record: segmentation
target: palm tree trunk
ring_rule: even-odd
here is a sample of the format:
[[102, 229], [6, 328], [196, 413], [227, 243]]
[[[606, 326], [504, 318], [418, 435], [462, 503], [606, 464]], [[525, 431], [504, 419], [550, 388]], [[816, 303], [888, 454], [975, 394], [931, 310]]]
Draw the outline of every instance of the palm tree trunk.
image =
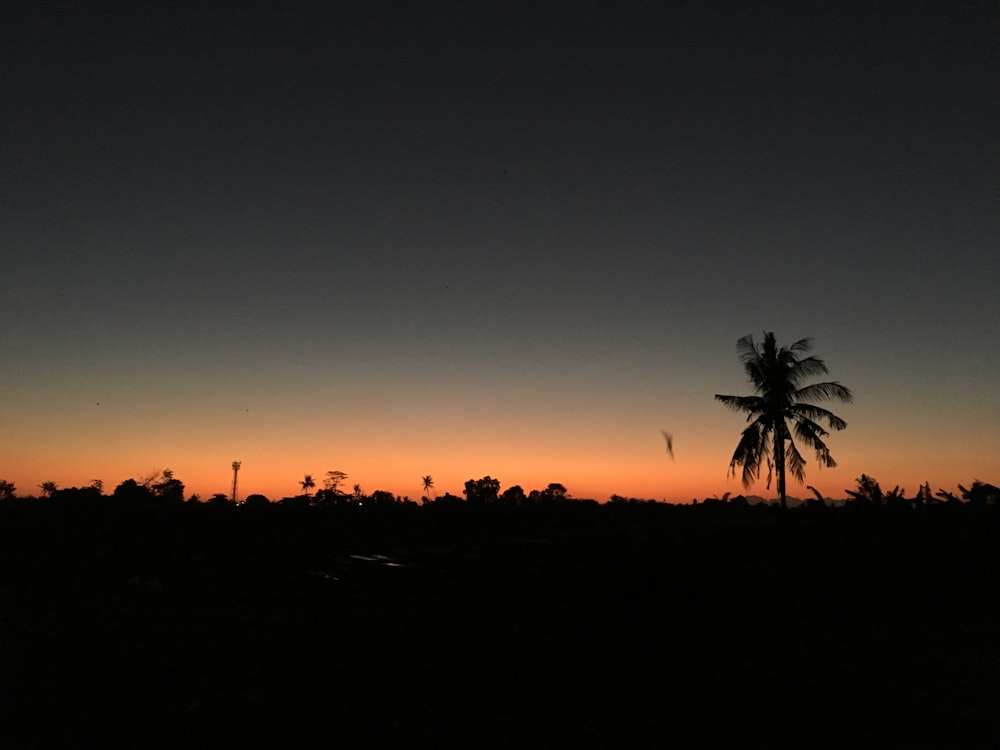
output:
[[785, 443], [784, 425], [780, 423], [775, 431], [774, 455], [777, 474], [778, 490], [780, 502], [780, 506], [783, 510], [787, 509], [785, 473]]

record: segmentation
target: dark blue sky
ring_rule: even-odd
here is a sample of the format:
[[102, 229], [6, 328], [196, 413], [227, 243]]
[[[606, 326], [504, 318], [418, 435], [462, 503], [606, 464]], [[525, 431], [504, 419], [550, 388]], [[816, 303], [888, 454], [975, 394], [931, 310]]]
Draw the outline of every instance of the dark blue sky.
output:
[[[490, 472], [509, 484], [543, 482], [542, 458], [575, 494], [690, 495], [693, 477], [660, 464], [658, 429], [669, 422], [707, 494], [726, 488], [725, 470], [742, 422], [713, 403], [712, 393], [745, 390], [733, 349], [738, 336], [772, 329], [782, 341], [815, 335], [818, 352], [859, 396], [832, 448], [842, 466], [827, 494], [836, 494], [864, 470], [889, 483], [964, 482], [993, 468], [1000, 443], [997, 177], [998, 12], [995, 3], [224, 3], [208, 4], [11, 3], [3, 11], [1, 235], [4, 276], [0, 416], [9, 429], [0, 450], [0, 472], [30, 486], [48, 478], [70, 485], [91, 479], [58, 467], [88, 460], [115, 480], [164, 463], [206, 485], [237, 456], [276, 494], [276, 472], [340, 470], [400, 493], [409, 474], [437, 473], [455, 483]], [[98, 424], [86, 410], [97, 403], [123, 405]], [[80, 440], [81, 424], [99, 426], [100, 440]]]

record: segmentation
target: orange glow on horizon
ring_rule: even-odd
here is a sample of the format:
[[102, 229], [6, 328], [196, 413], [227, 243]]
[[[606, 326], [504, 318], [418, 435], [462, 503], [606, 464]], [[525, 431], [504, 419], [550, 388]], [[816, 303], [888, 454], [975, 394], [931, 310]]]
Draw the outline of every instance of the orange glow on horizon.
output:
[[[667, 418], [646, 408], [644, 402], [585, 400], [594, 407], [585, 412], [577, 403], [508, 403], [485, 410], [469, 398], [457, 402], [419, 401], [419, 408], [402, 409], [405, 399], [378, 402], [378, 407], [340, 404], [317, 410], [302, 396], [291, 392], [268, 403], [244, 409], [242, 396], [215, 400], [205, 410], [171, 411], [137, 420], [150, 409], [141, 401], [76, 407], [53, 401], [51, 417], [39, 417], [30, 403], [8, 411], [13, 428], [2, 442], [0, 477], [14, 483], [20, 495], [36, 494], [42, 481], [55, 481], [60, 487], [85, 486], [101, 478], [107, 493], [127, 478], [141, 478], [170, 467], [188, 493], [206, 498], [231, 491], [232, 460], [240, 460], [239, 495], [262, 494], [273, 500], [301, 493], [300, 479], [309, 472], [320, 486], [327, 470], [346, 472], [345, 491], [358, 483], [366, 494], [380, 489], [418, 502], [423, 493], [421, 476], [434, 477], [434, 494], [463, 496], [464, 482], [488, 475], [501, 481], [501, 491], [517, 483], [526, 493], [554, 482], [563, 484], [571, 497], [606, 501], [613, 495], [679, 503], [731, 493], [774, 498], [776, 486], [767, 489], [764, 475], [748, 490], [726, 472], [743, 423], [738, 416], [703, 406], [701, 398], [677, 399]], [[886, 433], [881, 415], [853, 414], [845, 409], [850, 428], [830, 441], [839, 467], [821, 470], [809, 454], [804, 485], [788, 479], [789, 496], [811, 497], [806, 485], [813, 485], [827, 498], [841, 499], [862, 473], [875, 477], [887, 492], [899, 484], [911, 497], [922, 483], [950, 491], [975, 479], [997, 483], [984, 469], [995, 465], [991, 442], [970, 438], [946, 442], [924, 441], [901, 448]], [[667, 426], [674, 434], [675, 459], [667, 455], [659, 430]]]
[[[106, 494], [127, 478], [142, 478], [167, 467], [185, 484], [186, 494], [208, 499], [214, 493], [230, 494], [232, 481], [231, 461], [240, 459], [239, 494], [242, 499], [251, 494], [262, 494], [273, 500], [301, 494], [300, 480], [309, 473], [321, 489], [327, 471], [340, 470], [349, 475], [340, 488], [348, 493], [358, 483], [367, 495], [378, 489], [419, 502], [423, 493], [422, 476], [430, 474], [434, 479], [433, 497], [449, 493], [463, 498], [464, 482], [488, 475], [500, 481], [500, 492], [516, 484], [528, 493], [554, 482], [563, 484], [571, 497], [605, 502], [613, 495], [679, 503], [716, 496], [744, 494], [775, 498], [775, 482], [768, 491], [764, 476], [747, 490], [737, 477], [727, 477], [728, 459], [672, 461], [664, 457], [575, 460], [565, 457], [495, 456], [489, 460], [464, 456], [449, 460], [440, 454], [427, 461], [397, 456], [377, 459], [347, 455], [339, 462], [322, 461], [319, 456], [244, 454], [230, 457], [165, 453], [167, 459], [157, 464], [137, 456], [61, 462], [56, 472], [45, 458], [20, 455], [19, 470], [2, 476], [16, 484], [18, 495], [37, 495], [40, 482], [54, 480], [60, 487], [87, 486], [95, 479], [102, 479]], [[890, 463], [872, 462], [864, 469], [820, 469], [814, 465], [808, 467], [804, 485], [788, 478], [788, 496], [804, 498], [813, 496], [805, 485], [814, 485], [827, 498], [840, 499], [846, 497], [845, 489], [855, 487], [855, 478], [864, 472], [878, 479], [886, 492], [898, 483], [911, 496], [925, 480], [933, 490], [955, 490], [958, 483], [969, 484], [975, 477], [990, 481], [992, 477], [941, 476], [947, 472], [924, 472], [910, 468], [908, 480], [899, 481]]]

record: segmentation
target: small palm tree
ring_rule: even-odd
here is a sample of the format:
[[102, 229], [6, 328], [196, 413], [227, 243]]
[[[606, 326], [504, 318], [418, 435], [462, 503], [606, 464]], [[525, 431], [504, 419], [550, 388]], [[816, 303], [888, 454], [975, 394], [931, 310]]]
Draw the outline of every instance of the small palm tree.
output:
[[306, 474], [303, 479], [299, 483], [303, 489], [303, 493], [307, 496], [309, 495], [309, 491], [316, 486], [315, 481], [311, 474]]
[[891, 498], [895, 498], [900, 492], [898, 485], [892, 493], [887, 494], [882, 490], [878, 481], [873, 477], [863, 473], [856, 481], [857, 486], [856, 490], [845, 489], [845, 492], [858, 502], [867, 505], [881, 506], [887, 500]]
[[973, 505], [997, 504], [1000, 500], [1000, 489], [993, 485], [977, 479], [976, 478], [969, 489], [959, 483], [958, 488], [962, 494], [962, 498]]
[[43, 496], [47, 497], [51, 497], [53, 493], [57, 491], [58, 487], [57, 483], [53, 481], [45, 481], [39, 485], [42, 492]]
[[14, 499], [16, 492], [16, 486], [11, 482], [4, 479], [0, 479], [0, 499], [5, 500]]
[[766, 332], [762, 343], [758, 345], [750, 335], [740, 338], [737, 343], [739, 358], [755, 391], [752, 396], [732, 396], [715, 394], [715, 398], [731, 410], [746, 413], [749, 425], [744, 431], [730, 463], [730, 474], [735, 474], [736, 466], [742, 466], [742, 483], [747, 488], [758, 478], [762, 462], [768, 463], [768, 489], [773, 471], [777, 471], [778, 491], [782, 509], [787, 507], [785, 473], [787, 468], [800, 483], [804, 481], [805, 461], [794, 442], [793, 435], [814, 450], [820, 466], [835, 467], [836, 463], [823, 440], [829, 434], [818, 422], [825, 421], [831, 430], [843, 430], [847, 426], [845, 421], [812, 402], [835, 398], [848, 403], [854, 399], [851, 391], [837, 382], [826, 382], [803, 385], [803, 381], [809, 376], [829, 373], [825, 363], [814, 356], [800, 356], [812, 350], [811, 339], [802, 339], [787, 347], [778, 348], [773, 332]]
[[815, 501], [821, 505], [825, 505], [825, 499], [822, 494], [817, 488], [812, 485], [807, 485], [806, 488], [812, 492], [815, 497]]
[[427, 475], [422, 477], [423, 490], [428, 500], [430, 500], [430, 492], [434, 487], [434, 483], [433, 479], [431, 475]]

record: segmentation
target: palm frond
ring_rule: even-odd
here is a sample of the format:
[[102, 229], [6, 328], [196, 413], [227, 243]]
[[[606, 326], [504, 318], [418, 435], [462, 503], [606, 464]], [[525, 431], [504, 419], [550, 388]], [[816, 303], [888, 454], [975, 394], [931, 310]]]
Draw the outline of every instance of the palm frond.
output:
[[807, 352], [812, 350], [812, 344], [813, 340], [810, 336], [799, 340], [791, 344], [788, 348], [789, 351], [794, 352]]
[[796, 390], [793, 395], [794, 398], [806, 401], [817, 401], [837, 399], [846, 403], [853, 403], [853, 395], [850, 390], [836, 381], [828, 382], [816, 383], [805, 386]]
[[798, 417], [794, 419], [794, 432], [797, 437], [811, 447], [815, 444], [816, 441], [830, 434], [818, 424], [810, 419], [803, 417]]
[[823, 360], [816, 357], [811, 356], [806, 358], [794, 360], [788, 364], [788, 380], [795, 384], [802, 382], [805, 378], [817, 375], [825, 375], [829, 372], [828, 368]]
[[800, 483], [804, 481], [805, 471], [805, 461], [793, 440], [789, 438], [785, 450], [786, 462], [789, 470], [795, 478]]
[[752, 335], [746, 335], [737, 340], [737, 354], [739, 361], [744, 363], [759, 358], [758, 350]]
[[845, 429], [847, 425], [846, 421], [826, 409], [813, 404], [803, 403], [796, 403], [791, 406], [791, 411], [795, 418], [800, 419], [809, 419], [815, 421], [825, 420], [831, 429], [839, 431]]
[[798, 420], [795, 425], [796, 435], [806, 444], [815, 451], [817, 461], [821, 467], [833, 468], [837, 465], [822, 437], [829, 435], [820, 425], [809, 420]]
[[742, 482], [745, 487], [749, 487], [759, 475], [761, 461], [769, 456], [768, 447], [769, 429], [763, 421], [757, 420], [744, 429], [736, 449], [733, 454], [729, 468], [730, 475], [735, 475], [736, 467], [742, 467]]
[[767, 372], [760, 362], [749, 362], [744, 364], [744, 369], [747, 375], [747, 379], [754, 387], [756, 391], [760, 392], [765, 388], [768, 379]]
[[757, 396], [733, 396], [716, 394], [715, 399], [719, 401], [731, 410], [741, 412], [748, 412], [752, 414], [760, 413], [764, 409], [765, 403], [761, 397]]

